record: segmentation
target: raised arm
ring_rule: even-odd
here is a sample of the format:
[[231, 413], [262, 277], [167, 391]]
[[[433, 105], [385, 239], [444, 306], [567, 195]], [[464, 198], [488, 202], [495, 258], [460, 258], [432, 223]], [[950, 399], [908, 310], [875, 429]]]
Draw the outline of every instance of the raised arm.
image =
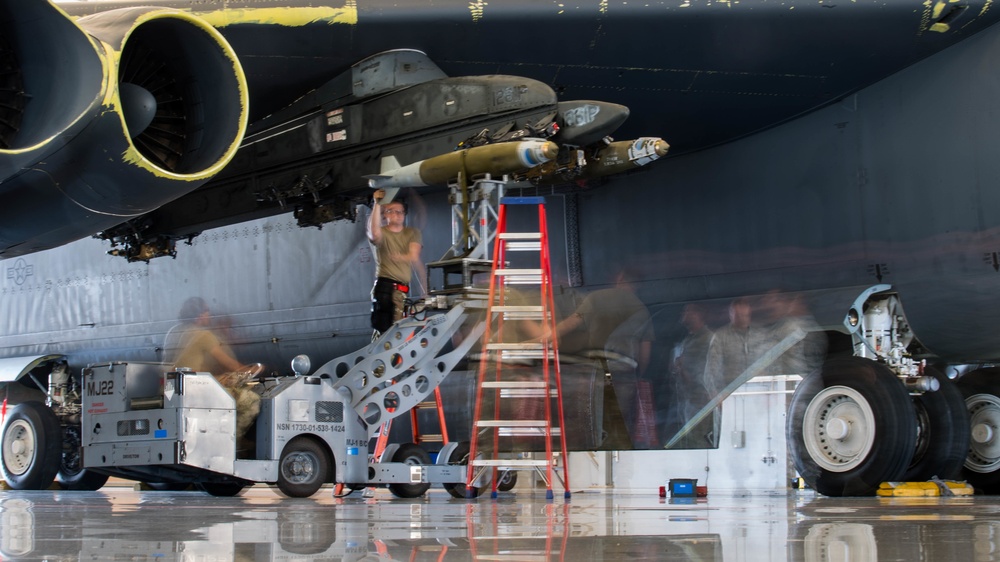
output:
[[382, 237], [382, 220], [381, 201], [384, 196], [384, 190], [380, 189], [374, 192], [373, 199], [374, 203], [367, 227], [367, 236], [370, 241], [375, 244], [380, 244]]

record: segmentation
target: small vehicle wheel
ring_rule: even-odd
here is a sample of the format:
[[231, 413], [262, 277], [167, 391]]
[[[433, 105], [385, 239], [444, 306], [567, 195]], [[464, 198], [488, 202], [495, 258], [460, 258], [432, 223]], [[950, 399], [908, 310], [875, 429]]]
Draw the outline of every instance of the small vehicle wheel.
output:
[[74, 425], [63, 429], [63, 447], [60, 467], [55, 480], [63, 490], [96, 491], [103, 487], [109, 479], [109, 475], [82, 468], [82, 443], [80, 426]]
[[[446, 464], [468, 466], [470, 443], [464, 441], [458, 443], [447, 460]], [[442, 485], [447, 492], [455, 498], [464, 499], [468, 497], [467, 494], [468, 488], [466, 483], [446, 483]], [[473, 486], [474, 497], [477, 497], [485, 491], [486, 485], [478, 487]]]
[[240, 495], [247, 486], [241, 482], [201, 482], [196, 484], [197, 488], [215, 497], [234, 497]]
[[40, 490], [48, 488], [53, 482], [59, 469], [62, 452], [62, 433], [58, 419], [49, 407], [39, 402], [26, 402], [16, 406], [7, 416], [2, 438], [2, 462], [0, 468], [4, 479], [10, 487], [16, 490]]
[[[430, 455], [421, 447], [413, 443], [405, 443], [400, 445], [394, 454], [391, 462], [399, 462], [411, 465], [431, 465]], [[422, 496], [430, 487], [430, 483], [401, 484], [397, 483], [388, 485], [388, 489], [396, 496], [402, 498], [414, 498]]]
[[324, 448], [310, 438], [300, 436], [293, 439], [285, 446], [280, 458], [277, 486], [281, 492], [290, 497], [308, 497], [313, 495], [325, 482], [330, 481], [332, 462]]
[[511, 490], [516, 486], [517, 480], [517, 472], [512, 470], [499, 471], [497, 485], [497, 491], [507, 492]]

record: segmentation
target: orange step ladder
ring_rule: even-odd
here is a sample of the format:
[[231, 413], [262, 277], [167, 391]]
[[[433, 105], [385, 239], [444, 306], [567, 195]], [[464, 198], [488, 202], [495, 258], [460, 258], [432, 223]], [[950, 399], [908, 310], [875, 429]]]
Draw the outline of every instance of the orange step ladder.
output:
[[[554, 311], [554, 299], [544, 201], [544, 197], [501, 197], [499, 205], [487, 308], [487, 324], [484, 334], [477, 385], [467, 482], [468, 498], [477, 496], [472, 484], [487, 470], [492, 470], [492, 497], [497, 498], [498, 470], [532, 470], [541, 475], [547, 486], [546, 498], [552, 500], [555, 471], [553, 438], [558, 436], [562, 455], [564, 497], [570, 499], [564, 419], [561, 378]], [[500, 458], [500, 437], [544, 437], [545, 459]], [[507, 232], [508, 209], [512, 207], [536, 206], [538, 214], [538, 232]], [[504, 330], [505, 321], [536, 322], [541, 337], [526, 341], [502, 341], [509, 332]], [[505, 361], [524, 361], [541, 362], [541, 380], [520, 380], [505, 369]], [[500, 405], [526, 401], [544, 402], [544, 415], [528, 419], [517, 419]], [[522, 304], [508, 297], [511, 285], [536, 286], [540, 304]], [[480, 447], [479, 441], [492, 435], [492, 446]], [[513, 267], [514, 261], [525, 262], [535, 267]], [[484, 399], [492, 402], [492, 408], [484, 407]], [[531, 254], [538, 254], [537, 262], [531, 263]], [[513, 252], [524, 252], [519, 259]]]

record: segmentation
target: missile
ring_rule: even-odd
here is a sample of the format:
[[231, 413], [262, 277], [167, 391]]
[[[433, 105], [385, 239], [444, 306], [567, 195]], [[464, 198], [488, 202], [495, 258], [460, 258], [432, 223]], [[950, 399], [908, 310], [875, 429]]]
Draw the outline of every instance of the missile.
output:
[[527, 180], [534, 184], [550, 185], [606, 176], [621, 173], [641, 167], [666, 155], [670, 145], [661, 138], [651, 137], [643, 137], [632, 140], [609, 142], [595, 149], [573, 151], [557, 160], [550, 160], [517, 176], [518, 180]]
[[519, 141], [488, 144], [448, 153], [433, 157], [401, 167], [393, 156], [382, 158], [381, 174], [365, 176], [372, 188], [385, 189], [445, 184], [458, 177], [459, 173], [464, 173], [466, 177], [488, 174], [498, 177], [524, 171], [542, 164], [555, 158], [558, 152], [558, 146], [550, 141], [532, 139]]
[[670, 145], [661, 138], [649, 137], [644, 137], [633, 140], [611, 142], [591, 155], [586, 156], [586, 164], [581, 177], [600, 177], [625, 172], [648, 164], [666, 155]]

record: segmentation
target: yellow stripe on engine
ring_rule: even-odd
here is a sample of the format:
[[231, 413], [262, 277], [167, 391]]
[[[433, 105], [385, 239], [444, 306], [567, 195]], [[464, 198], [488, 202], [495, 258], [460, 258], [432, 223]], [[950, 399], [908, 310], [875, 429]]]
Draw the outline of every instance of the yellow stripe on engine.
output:
[[231, 8], [209, 12], [192, 12], [216, 28], [239, 24], [268, 24], [292, 27], [299, 27], [314, 23], [341, 24], [356, 24], [358, 20], [358, 14], [355, 2], [349, 2], [344, 8], [322, 7], [255, 8], [239, 9]]

